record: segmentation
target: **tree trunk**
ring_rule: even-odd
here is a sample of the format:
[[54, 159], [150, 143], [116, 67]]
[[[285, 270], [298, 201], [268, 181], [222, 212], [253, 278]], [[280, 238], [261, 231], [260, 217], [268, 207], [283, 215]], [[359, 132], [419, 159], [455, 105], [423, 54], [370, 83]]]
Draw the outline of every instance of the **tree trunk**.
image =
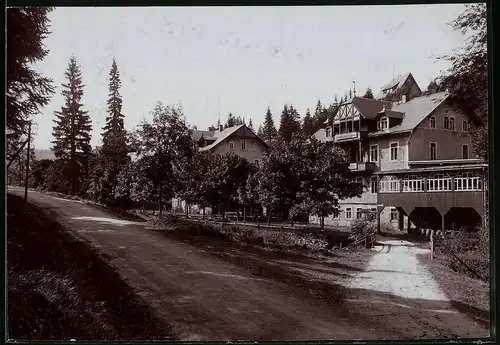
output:
[[185, 217], [188, 218], [189, 211], [188, 208], [188, 203], [186, 199], [185, 202]]
[[205, 206], [203, 206], [203, 213], [202, 218], [204, 221], [205, 217]]
[[268, 225], [272, 224], [271, 223], [271, 208], [269, 208], [268, 213]]
[[239, 222], [239, 215], [240, 211], [238, 207], [237, 209], [237, 213], [236, 211], [237, 215], [236, 214], [237, 217], [237, 222]]
[[246, 222], [246, 208], [247, 207], [243, 206], [243, 222]]
[[159, 191], [158, 208], [159, 209], [158, 214], [159, 219], [162, 215], [162, 185], [160, 182]]
[[324, 216], [321, 216], [320, 221], [320, 229], [323, 230], [324, 228]]

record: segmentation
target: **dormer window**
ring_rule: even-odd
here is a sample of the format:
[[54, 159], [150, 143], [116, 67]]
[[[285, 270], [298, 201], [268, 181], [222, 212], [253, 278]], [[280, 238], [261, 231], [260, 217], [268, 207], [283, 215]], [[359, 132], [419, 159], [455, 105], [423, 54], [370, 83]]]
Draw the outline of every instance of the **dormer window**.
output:
[[325, 136], [328, 137], [326, 138], [331, 137], [331, 130], [330, 128], [326, 128], [325, 131]]
[[388, 129], [388, 118], [383, 118], [381, 119], [380, 119], [377, 125], [378, 129], [381, 130]]

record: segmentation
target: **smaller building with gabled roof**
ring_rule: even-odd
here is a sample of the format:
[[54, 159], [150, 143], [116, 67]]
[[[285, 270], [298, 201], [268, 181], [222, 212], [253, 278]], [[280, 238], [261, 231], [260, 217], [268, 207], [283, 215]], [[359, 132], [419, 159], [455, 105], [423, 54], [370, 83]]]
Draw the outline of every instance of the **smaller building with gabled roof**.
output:
[[394, 78], [383, 86], [375, 98], [378, 100], [401, 101], [403, 95], [410, 99], [420, 96], [422, 92], [419, 86], [413, 77], [411, 73], [407, 73]]

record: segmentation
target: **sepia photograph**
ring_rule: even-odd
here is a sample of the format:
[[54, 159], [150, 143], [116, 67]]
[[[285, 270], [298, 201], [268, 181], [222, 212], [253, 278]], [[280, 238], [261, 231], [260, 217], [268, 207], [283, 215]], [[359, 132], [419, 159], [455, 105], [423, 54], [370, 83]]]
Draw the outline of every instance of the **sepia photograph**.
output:
[[491, 339], [490, 296], [491, 259], [489, 204], [488, 56], [487, 35], [489, 5], [485, 3], [418, 4], [414, 5], [123, 7], [6, 7], [6, 113], [5, 117], [6, 211], [6, 336], [5, 341], [42, 340], [284, 341], [427, 340]]

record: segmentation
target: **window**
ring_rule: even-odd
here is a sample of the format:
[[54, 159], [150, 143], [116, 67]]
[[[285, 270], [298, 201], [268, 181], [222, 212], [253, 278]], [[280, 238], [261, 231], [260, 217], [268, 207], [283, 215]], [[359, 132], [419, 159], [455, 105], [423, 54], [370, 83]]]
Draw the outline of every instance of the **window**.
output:
[[229, 141], [229, 148], [230, 150], [234, 150], [234, 142], [233, 141]]
[[373, 162], [378, 162], [378, 152], [379, 148], [378, 145], [371, 145], [370, 148], [370, 161]]
[[254, 162], [257, 167], [259, 167], [259, 161], [257, 158]]
[[379, 130], [387, 129], [388, 127], [388, 120], [387, 118], [383, 118], [378, 122], [377, 126]]
[[481, 177], [473, 173], [469, 172], [465, 172], [460, 174], [455, 177], [454, 188], [455, 191], [480, 191], [482, 188], [482, 182]]
[[326, 128], [325, 131], [325, 136], [328, 137], [326, 138], [331, 137], [331, 130], [330, 128]]
[[469, 125], [468, 121], [464, 120], [463, 122], [462, 120], [462, 130], [463, 132], [467, 132], [469, 129]]
[[356, 181], [355, 179], [356, 183], [357, 183], [363, 186], [364, 185], [363, 183], [363, 179], [362, 177], [358, 177], [357, 179], [356, 177]]
[[396, 142], [397, 143], [390, 143], [390, 160], [398, 160], [398, 145], [400, 145]]
[[437, 175], [432, 175], [428, 178], [427, 179], [427, 191], [451, 191], [452, 182], [452, 178], [449, 175], [445, 174], [435, 174]]
[[370, 180], [370, 193], [374, 194], [378, 192], [378, 181], [377, 177], [373, 176]]
[[430, 128], [436, 128], [436, 120], [435, 116], [431, 116], [433, 117], [430, 117], [429, 124]]
[[393, 176], [385, 176], [379, 183], [379, 193], [393, 193], [400, 192], [400, 180]]
[[451, 130], [455, 130], [455, 119], [456, 118], [452, 117], [445, 116], [443, 119], [443, 125], [444, 129]]
[[469, 159], [469, 145], [465, 144], [466, 145], [462, 145], [462, 159]]
[[352, 219], [352, 209], [349, 207], [348, 206], [345, 210], [345, 215], [346, 219]]
[[356, 219], [361, 219], [362, 217], [362, 208], [357, 208], [356, 211]]
[[337, 209], [335, 209], [333, 213], [333, 219], [338, 219], [339, 217], [339, 210]]
[[252, 150], [255, 150], [257, 146], [257, 145], [256, 141], [252, 141]]
[[246, 140], [241, 140], [241, 150], [245, 150], [247, 149], [246, 144]]
[[398, 221], [398, 215], [399, 217], [398, 212], [396, 208], [391, 208], [390, 218], [391, 222], [396, 221]]
[[402, 181], [403, 184], [402, 189], [403, 192], [420, 192], [424, 191], [424, 179], [419, 176], [412, 175], [405, 177]]
[[433, 142], [430, 142], [430, 160], [437, 160], [437, 143]]

